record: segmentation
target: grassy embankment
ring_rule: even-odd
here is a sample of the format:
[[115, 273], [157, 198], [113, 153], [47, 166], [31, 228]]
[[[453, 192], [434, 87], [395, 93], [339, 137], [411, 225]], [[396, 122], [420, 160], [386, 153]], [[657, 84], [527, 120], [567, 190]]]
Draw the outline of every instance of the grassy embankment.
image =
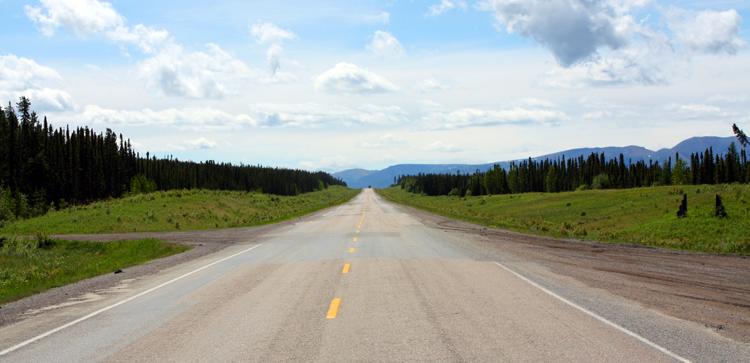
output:
[[185, 251], [187, 247], [151, 239], [104, 243], [63, 241], [44, 238], [31, 239], [10, 237], [18, 235], [38, 235], [84, 233], [193, 230], [259, 225], [278, 222], [346, 202], [360, 191], [341, 187], [332, 187], [326, 190], [289, 197], [255, 193], [196, 190], [192, 191], [180, 190], [139, 195], [51, 212], [41, 217], [13, 222], [0, 229], [0, 235], [6, 236], [0, 244], [0, 304], [52, 288], [170, 255]]
[[0, 251], [0, 303], [11, 301], [55, 287], [71, 283], [91, 277], [116, 271], [123, 268], [185, 251], [188, 247], [150, 239], [112, 242], [108, 243], [63, 241], [39, 238], [37, 239], [10, 239], [3, 241]]
[[360, 191], [342, 187], [334, 186], [322, 191], [307, 193], [295, 196], [279, 196], [249, 192], [194, 190], [178, 190], [145, 194], [118, 199], [99, 202], [52, 212], [40, 217], [11, 223], [0, 229], [0, 235], [70, 234], [87, 233], [170, 231], [181, 230], [199, 230], [249, 226], [273, 223], [300, 216], [328, 207], [346, 202], [356, 195]]
[[[443, 196], [431, 197], [409, 193], [398, 188], [379, 190], [380, 194], [390, 200], [446, 216], [488, 226], [557, 237], [568, 237], [605, 242], [635, 244], [676, 249], [717, 253], [750, 255], [750, 185], [702, 185], [698, 186], [676, 186], [615, 190], [594, 190], [559, 193], [534, 193], [510, 195], [482, 196], [463, 198]], [[714, 218], [715, 193], [721, 194], [729, 217], [725, 219]], [[684, 191], [688, 196], [688, 217], [679, 219], [675, 215]]]

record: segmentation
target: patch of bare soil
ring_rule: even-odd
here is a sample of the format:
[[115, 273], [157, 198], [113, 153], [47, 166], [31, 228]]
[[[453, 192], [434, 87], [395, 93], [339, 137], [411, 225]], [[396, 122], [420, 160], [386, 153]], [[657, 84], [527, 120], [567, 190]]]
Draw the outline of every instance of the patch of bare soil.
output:
[[548, 238], [489, 228], [443, 217], [405, 206], [425, 223], [442, 229], [460, 231], [477, 236], [476, 240], [481, 250], [510, 253], [523, 259], [542, 264], [557, 273], [572, 277], [592, 287], [603, 289], [674, 317], [700, 323], [727, 337], [750, 344], [750, 258], [678, 251], [637, 246], [606, 244], [586, 241]]

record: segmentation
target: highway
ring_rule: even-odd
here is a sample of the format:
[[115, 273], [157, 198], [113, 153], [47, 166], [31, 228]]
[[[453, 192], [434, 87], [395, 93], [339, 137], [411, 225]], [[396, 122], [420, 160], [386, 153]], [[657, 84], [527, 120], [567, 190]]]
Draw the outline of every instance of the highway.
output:
[[24, 362], [64, 361], [157, 362], [224, 361], [483, 361], [668, 362], [681, 361], [740, 361], [750, 357], [750, 347], [720, 336], [696, 324], [675, 319], [550, 272], [540, 265], [467, 247], [469, 236], [424, 225], [404, 208], [388, 203], [368, 189], [350, 202], [273, 230], [257, 240], [239, 243], [216, 253], [131, 282], [87, 301], [46, 311], [0, 329], [0, 360]]

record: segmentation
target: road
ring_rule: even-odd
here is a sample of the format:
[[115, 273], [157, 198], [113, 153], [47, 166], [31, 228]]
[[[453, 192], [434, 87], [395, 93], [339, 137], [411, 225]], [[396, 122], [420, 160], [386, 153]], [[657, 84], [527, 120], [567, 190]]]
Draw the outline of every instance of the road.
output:
[[26, 362], [61, 361], [182, 361], [578, 361], [668, 362], [673, 361], [741, 361], [750, 358], [749, 346], [720, 336], [699, 325], [660, 314], [629, 301], [546, 271], [544, 267], [508, 256], [501, 258], [466, 247], [466, 234], [436, 229], [420, 222], [408, 210], [385, 201], [367, 189], [351, 202], [271, 231], [254, 243], [237, 243], [221, 251], [128, 283], [94, 297], [45, 311], [0, 329], [0, 360]]

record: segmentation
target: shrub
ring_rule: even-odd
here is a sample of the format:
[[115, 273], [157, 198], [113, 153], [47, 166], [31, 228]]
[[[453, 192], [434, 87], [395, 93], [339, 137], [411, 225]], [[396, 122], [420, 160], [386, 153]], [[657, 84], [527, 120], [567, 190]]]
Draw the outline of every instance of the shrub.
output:
[[719, 218], [726, 218], [729, 216], [728, 215], [724, 206], [721, 198], [719, 194], [716, 194], [715, 199], [715, 216]]
[[130, 192], [133, 194], [141, 194], [150, 193], [156, 191], [157, 187], [155, 182], [142, 174], [139, 174], [132, 177], [130, 183]]
[[448, 194], [450, 196], [460, 196], [460, 192], [458, 188], [456, 187], [455, 187], [451, 189]]
[[609, 176], [605, 174], [600, 174], [596, 176], [595, 176], [592, 182], [592, 188], [595, 189], [607, 189], [611, 187]]
[[688, 210], [687, 201], [687, 194], [683, 194], [683, 198], [678, 210], [677, 215], [678, 218], [683, 218], [687, 216], [687, 208]]

